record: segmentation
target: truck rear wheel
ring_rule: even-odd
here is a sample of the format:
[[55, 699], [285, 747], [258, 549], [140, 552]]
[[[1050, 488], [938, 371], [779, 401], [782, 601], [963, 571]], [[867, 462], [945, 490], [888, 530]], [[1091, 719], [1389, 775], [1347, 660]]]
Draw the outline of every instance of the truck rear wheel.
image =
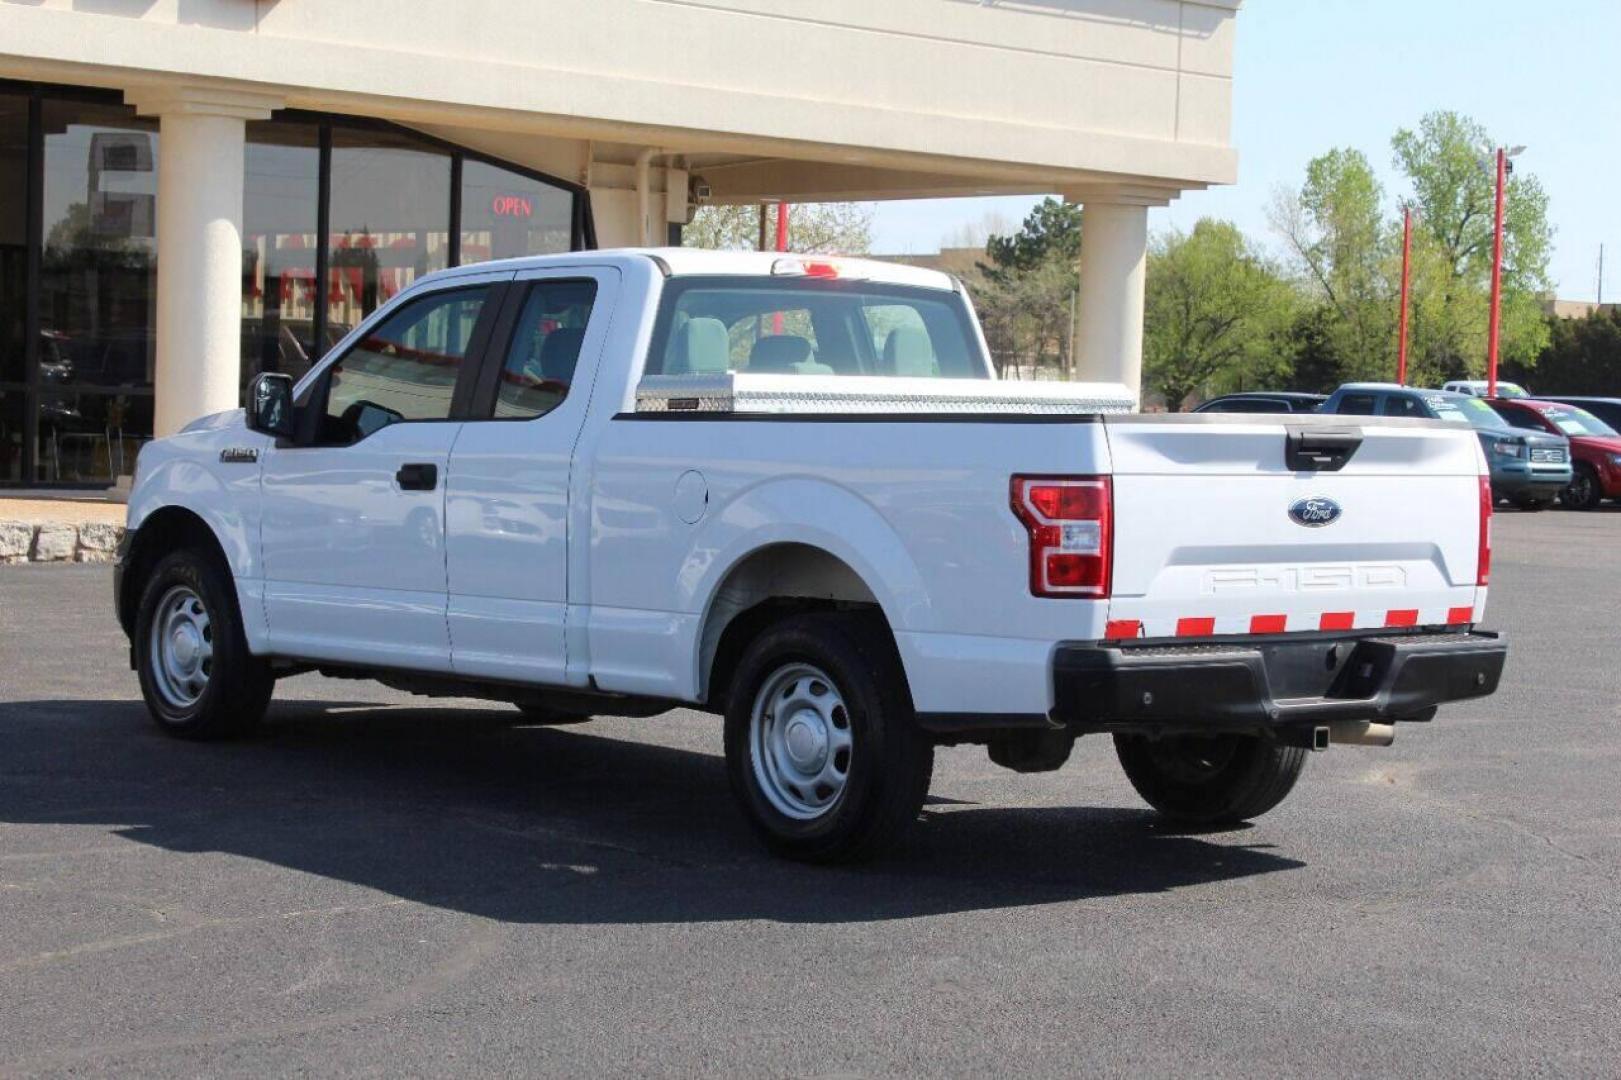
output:
[[1260, 816], [1280, 803], [1290, 793], [1304, 766], [1308, 750], [1283, 746], [1261, 737], [1230, 734], [1206, 736], [1178, 736], [1159, 738], [1123, 734], [1115, 736], [1116, 750], [1127, 777], [1138, 793], [1161, 814], [1176, 821], [1203, 825], [1230, 824]]
[[791, 617], [766, 628], [743, 653], [730, 685], [726, 715], [725, 745], [730, 784], [751, 825], [773, 852], [804, 861], [833, 862], [870, 856], [892, 845], [920, 811], [932, 775], [933, 746], [917, 726], [895, 648], [877, 620], [858, 615], [817, 613]]
[[248, 652], [229, 572], [209, 553], [187, 548], [166, 556], [154, 568], [143, 587], [135, 624], [135, 657], [139, 683], [150, 714], [159, 727], [173, 735], [194, 739], [215, 739], [242, 735], [261, 720], [273, 691], [274, 677], [267, 663]]

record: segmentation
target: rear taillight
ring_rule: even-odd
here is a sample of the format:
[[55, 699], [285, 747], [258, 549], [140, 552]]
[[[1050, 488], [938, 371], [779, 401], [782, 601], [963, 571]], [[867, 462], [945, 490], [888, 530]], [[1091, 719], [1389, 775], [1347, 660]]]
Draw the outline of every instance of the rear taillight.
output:
[[1493, 496], [1489, 476], [1479, 476], [1479, 519], [1477, 573], [1477, 586], [1487, 586], [1489, 581], [1491, 558], [1491, 524], [1493, 505]]
[[1109, 477], [1072, 477], [1014, 476], [1011, 483], [1011, 508], [1028, 531], [1030, 588], [1033, 595], [1042, 597], [1107, 598], [1110, 594], [1112, 554], [1112, 489]]

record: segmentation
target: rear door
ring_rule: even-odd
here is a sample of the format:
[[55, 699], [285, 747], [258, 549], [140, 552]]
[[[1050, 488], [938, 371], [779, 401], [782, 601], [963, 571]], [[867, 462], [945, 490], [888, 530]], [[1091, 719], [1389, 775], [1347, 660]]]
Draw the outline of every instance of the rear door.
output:
[[574, 266], [519, 273], [496, 327], [467, 421], [451, 455], [446, 490], [445, 566], [448, 579], [448, 622], [453, 668], [460, 675], [549, 684], [566, 682], [571, 490], [575, 478], [574, 457], [619, 288], [621, 274], [612, 267]]
[[[1157, 417], [1108, 417], [1106, 425], [1113, 464], [1114, 542], [1111, 636], [1176, 637], [1456, 624], [1474, 621], [1480, 533], [1480, 452], [1472, 428], [1378, 417], [1339, 418]], [[1354, 447], [1341, 467], [1313, 467], [1312, 458], [1326, 456], [1300, 440]], [[1291, 436], [1302, 453], [1289, 454]]]

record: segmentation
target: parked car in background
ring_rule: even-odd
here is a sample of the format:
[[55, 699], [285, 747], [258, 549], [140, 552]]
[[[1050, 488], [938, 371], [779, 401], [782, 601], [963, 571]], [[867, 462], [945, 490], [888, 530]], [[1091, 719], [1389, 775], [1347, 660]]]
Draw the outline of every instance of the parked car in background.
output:
[[1546, 395], [1538, 399], [1572, 405], [1585, 410], [1595, 416], [1613, 429], [1621, 432], [1621, 397], [1566, 396]]
[[1192, 411], [1200, 413], [1209, 412], [1234, 413], [1314, 413], [1326, 399], [1326, 395], [1291, 391], [1257, 391], [1226, 394], [1206, 401]]
[[[1447, 392], [1482, 398], [1489, 396], [1489, 383], [1485, 380], [1454, 380], [1444, 383], [1442, 390]], [[1499, 380], [1496, 384], [1497, 396], [1510, 399], [1527, 398], [1531, 396], [1524, 388], [1515, 383]]]
[[1435, 419], [1467, 422], [1475, 428], [1489, 466], [1494, 499], [1508, 501], [1523, 509], [1538, 510], [1550, 506], [1573, 481], [1570, 441], [1557, 434], [1525, 431], [1513, 427], [1483, 399], [1469, 395], [1386, 384], [1348, 384], [1337, 389], [1319, 411], [1344, 415], [1425, 417]]
[[1557, 433], [1569, 438], [1574, 462], [1572, 479], [1560, 499], [1570, 509], [1595, 509], [1605, 498], [1621, 498], [1621, 434], [1589, 411], [1563, 402], [1529, 399], [1511, 401], [1492, 399], [1490, 404], [1510, 425], [1520, 430]]

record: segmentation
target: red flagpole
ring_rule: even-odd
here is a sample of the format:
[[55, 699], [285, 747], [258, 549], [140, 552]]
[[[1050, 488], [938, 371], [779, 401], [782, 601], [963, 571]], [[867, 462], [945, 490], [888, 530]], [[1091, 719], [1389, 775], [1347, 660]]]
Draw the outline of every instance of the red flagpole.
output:
[[1409, 297], [1411, 264], [1412, 211], [1409, 207], [1404, 209], [1404, 225], [1403, 256], [1400, 295], [1398, 358], [1397, 383], [1404, 386], [1407, 380]]
[[1496, 152], [1496, 181], [1495, 214], [1488, 349], [1487, 391], [1488, 397], [1496, 397], [1496, 391], [1499, 350], [1501, 299], [1501, 275], [1504, 222], [1506, 167], [1506, 150], [1500, 147]]

